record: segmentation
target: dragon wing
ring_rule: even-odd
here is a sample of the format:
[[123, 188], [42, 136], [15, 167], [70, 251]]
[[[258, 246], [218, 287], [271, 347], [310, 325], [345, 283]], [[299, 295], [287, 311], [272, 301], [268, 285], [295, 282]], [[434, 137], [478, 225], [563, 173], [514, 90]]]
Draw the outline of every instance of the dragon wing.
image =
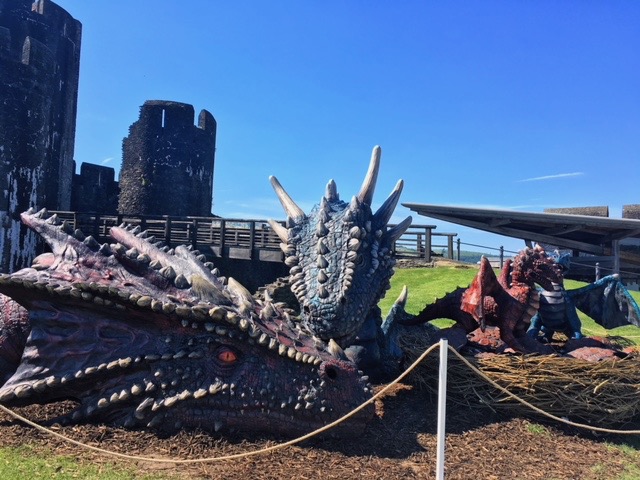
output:
[[488, 259], [482, 255], [478, 273], [471, 284], [465, 291], [463, 295], [460, 310], [473, 316], [479, 323], [483, 332], [486, 324], [484, 308], [484, 303], [485, 297], [493, 296], [497, 292], [504, 289], [495, 274]]
[[567, 290], [568, 295], [578, 309], [590, 317], [603, 327], [608, 329], [631, 324], [640, 327], [640, 309], [636, 302], [619, 279], [619, 275], [609, 275], [593, 283], [577, 289]]

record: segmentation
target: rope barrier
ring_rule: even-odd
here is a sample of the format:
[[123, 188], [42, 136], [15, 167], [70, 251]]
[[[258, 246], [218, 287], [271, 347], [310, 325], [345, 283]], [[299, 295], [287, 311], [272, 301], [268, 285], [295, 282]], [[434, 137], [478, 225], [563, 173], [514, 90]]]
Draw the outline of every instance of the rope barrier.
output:
[[449, 349], [469, 368], [476, 374], [495, 387], [510, 397], [538, 413], [551, 419], [575, 427], [604, 433], [617, 434], [631, 434], [635, 435], [640, 434], [640, 430], [618, 430], [610, 429], [574, 422], [564, 418], [558, 417], [541, 409], [512, 393], [494, 381], [473, 365], [457, 351], [449, 345]]
[[[8, 408], [0, 404], [0, 410], [20, 421], [34, 428], [59, 439], [94, 452], [134, 461], [181, 464], [210, 463], [214, 462], [232, 460], [254, 456], [282, 449], [302, 442], [318, 435], [342, 423], [356, 414], [385, 394], [389, 389], [403, 380], [429, 355], [436, 349], [439, 348], [439, 344], [434, 344], [426, 350], [400, 375], [365, 402], [340, 418], [326, 425], [311, 432], [291, 440], [271, 446], [247, 452], [216, 457], [211, 457], [196, 459], [173, 459], [139, 456], [115, 452], [78, 441], [34, 422], [22, 416]], [[448, 349], [454, 353], [470, 370], [510, 397], [538, 413], [553, 420], [575, 427], [603, 433], [616, 434], [640, 434], [640, 430], [619, 430], [609, 429], [578, 423], [550, 414], [512, 393], [488, 377], [453, 348], [449, 345]]]
[[393, 386], [401, 381], [423, 360], [434, 350], [439, 347], [437, 343], [429, 348], [419, 357], [415, 360], [413, 364], [393, 381], [387, 385], [365, 402], [340, 418], [326, 425], [300, 437], [275, 445], [252, 451], [218, 457], [213, 457], [198, 459], [166, 459], [131, 455], [115, 452], [83, 443], [75, 440], [29, 420], [0, 404], [1, 410], [26, 424], [60, 439], [95, 452], [135, 461], [145, 461], [149, 462], [183, 464], [206, 463], [244, 458], [274, 451], [291, 446], [318, 435], [342, 423], [359, 412], [379, 398]]

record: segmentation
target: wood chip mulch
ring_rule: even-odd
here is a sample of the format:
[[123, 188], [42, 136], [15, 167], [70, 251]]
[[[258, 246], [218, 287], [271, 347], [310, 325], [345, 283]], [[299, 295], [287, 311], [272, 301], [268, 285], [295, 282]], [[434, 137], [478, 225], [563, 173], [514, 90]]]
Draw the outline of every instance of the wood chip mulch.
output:
[[[353, 478], [392, 479], [434, 478], [436, 454], [436, 404], [428, 395], [407, 385], [398, 385], [377, 404], [377, 416], [360, 436], [353, 438], [321, 438], [271, 453], [231, 461], [187, 465], [127, 461], [90, 452], [23, 425], [0, 412], [0, 446], [29, 445], [33, 450], [74, 456], [84, 462], [99, 464], [126, 464], [139, 474], [160, 474], [169, 478], [280, 479], [349, 479]], [[447, 414], [446, 479], [615, 479], [622, 473], [631, 459], [623, 450], [610, 447], [617, 438], [597, 438], [584, 433], [565, 431], [550, 425], [542, 427], [522, 418], [507, 418], [491, 411], [450, 405]], [[57, 431], [76, 440], [118, 452], [157, 458], [204, 458], [249, 451], [276, 444], [283, 439], [261, 437], [215, 436], [200, 432], [183, 432], [167, 438], [160, 438], [152, 432], [127, 430], [99, 425], [82, 425], [71, 427], [55, 427]], [[42, 420], [56, 414], [56, 406], [32, 406], [16, 410], [27, 418]]]

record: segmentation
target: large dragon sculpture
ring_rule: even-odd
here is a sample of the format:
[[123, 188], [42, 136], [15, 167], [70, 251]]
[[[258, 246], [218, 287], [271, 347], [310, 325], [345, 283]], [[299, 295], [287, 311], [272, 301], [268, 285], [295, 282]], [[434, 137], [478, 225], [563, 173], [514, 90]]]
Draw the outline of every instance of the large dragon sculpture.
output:
[[[380, 377], [397, 370], [402, 355], [398, 348], [395, 315], [383, 323], [377, 303], [389, 285], [393, 270], [392, 244], [410, 225], [410, 217], [393, 228], [387, 225], [400, 196], [402, 180], [375, 214], [370, 210], [380, 163], [380, 147], [375, 147], [361, 190], [349, 204], [339, 200], [335, 182], [330, 181], [321, 202], [307, 216], [289, 197], [274, 176], [271, 181], [288, 217], [286, 227], [270, 221], [280, 240], [290, 271], [291, 287], [301, 305], [301, 318], [291, 318], [290, 311], [268, 299], [257, 301], [232, 277], [226, 282], [204, 257], [184, 246], [171, 250], [136, 228], [121, 226], [110, 229], [114, 244], [100, 244], [44, 211], [23, 213], [22, 221], [44, 238], [52, 251], [36, 258], [32, 267], [0, 277], [0, 375], [5, 384], [0, 388], [0, 402], [10, 406], [73, 400], [77, 407], [54, 421], [64, 423], [103, 421], [117, 425], [168, 429], [198, 427], [215, 431], [225, 428], [275, 431], [290, 435], [330, 422], [370, 397], [371, 389], [360, 368]], [[373, 415], [370, 407], [362, 417]]]
[[270, 219], [270, 224], [281, 240], [281, 248], [285, 255], [285, 262], [290, 268], [289, 284], [301, 307], [301, 321], [304, 328], [324, 341], [334, 340], [345, 349], [345, 353], [376, 381], [396, 372], [401, 355], [394, 342], [394, 326], [392, 317], [383, 324], [380, 309], [376, 306], [389, 287], [395, 261], [392, 252], [394, 243], [411, 224], [411, 216], [391, 228], [388, 223], [398, 202], [404, 183], [400, 179], [386, 201], [373, 213], [371, 208], [380, 165], [381, 149], [377, 145], [373, 150], [368, 170], [360, 190], [349, 203], [340, 200], [335, 181], [329, 180], [325, 194], [309, 214], [305, 214], [291, 198], [275, 177], [271, 177], [271, 182], [287, 216], [287, 227]]
[[[204, 257], [182, 246], [170, 251], [136, 228], [114, 227], [110, 233], [115, 243], [102, 245], [44, 211], [22, 213], [22, 221], [45, 239], [52, 251], [38, 257], [32, 267], [0, 276], [1, 306], [0, 375], [6, 380], [0, 390], [0, 401], [10, 407], [72, 399], [77, 406], [54, 421], [64, 424], [97, 421], [128, 427], [146, 427], [170, 430], [181, 428], [264, 430], [292, 435], [329, 423], [371, 397], [370, 385], [336, 343], [312, 336], [289, 318], [287, 311], [267, 300], [259, 303], [231, 277], [226, 284], [212, 272], [212, 264], [203, 263]], [[370, 407], [364, 417], [372, 416]]]

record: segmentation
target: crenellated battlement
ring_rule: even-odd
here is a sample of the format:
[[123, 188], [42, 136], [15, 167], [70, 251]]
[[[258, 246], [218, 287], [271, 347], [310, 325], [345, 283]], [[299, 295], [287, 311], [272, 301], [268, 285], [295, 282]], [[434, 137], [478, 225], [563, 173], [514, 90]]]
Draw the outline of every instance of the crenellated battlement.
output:
[[160, 100], [149, 100], [144, 103], [140, 110], [140, 120], [136, 123], [144, 123], [147, 128], [160, 131], [162, 128], [165, 132], [180, 131], [195, 127], [208, 132], [212, 135], [215, 135], [216, 125], [214, 118], [208, 111], [204, 110], [200, 112], [197, 125], [194, 125], [194, 119], [195, 111], [192, 105], [180, 102]]

